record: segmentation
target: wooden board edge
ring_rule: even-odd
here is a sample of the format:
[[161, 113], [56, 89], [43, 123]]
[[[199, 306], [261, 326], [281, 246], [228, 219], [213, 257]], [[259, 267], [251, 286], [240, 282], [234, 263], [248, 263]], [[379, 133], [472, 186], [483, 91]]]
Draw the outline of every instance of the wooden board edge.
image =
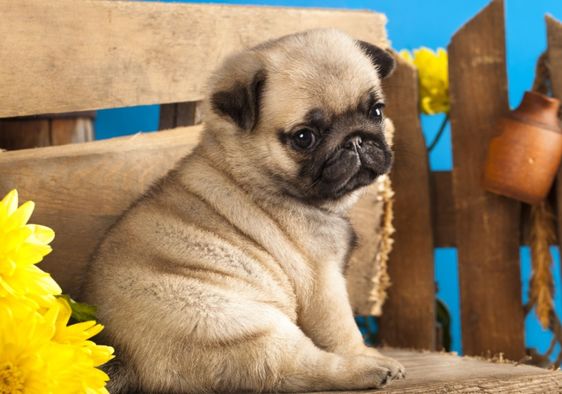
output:
[[28, 160], [38, 160], [59, 157], [64, 157], [94, 155], [102, 154], [112, 152], [124, 152], [143, 149], [152, 150], [175, 144], [180, 145], [194, 145], [198, 142], [201, 133], [203, 129], [203, 125], [197, 125], [156, 132], [139, 133], [131, 135], [76, 144], [63, 145], [13, 151], [0, 152], [0, 165], [7, 163], [15, 163]]

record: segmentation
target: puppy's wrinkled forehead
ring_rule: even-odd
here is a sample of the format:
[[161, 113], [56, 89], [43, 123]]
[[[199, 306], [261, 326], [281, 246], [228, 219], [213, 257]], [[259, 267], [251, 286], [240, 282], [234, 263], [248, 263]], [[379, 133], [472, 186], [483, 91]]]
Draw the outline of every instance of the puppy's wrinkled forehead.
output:
[[258, 49], [267, 73], [267, 88], [263, 96], [262, 108], [265, 119], [276, 124], [291, 122], [304, 118], [311, 108], [318, 108], [331, 115], [354, 111], [365, 101], [382, 98], [380, 79], [372, 62], [360, 47], [359, 42], [336, 30], [316, 30], [303, 34], [285, 37], [284, 39], [272, 42]]

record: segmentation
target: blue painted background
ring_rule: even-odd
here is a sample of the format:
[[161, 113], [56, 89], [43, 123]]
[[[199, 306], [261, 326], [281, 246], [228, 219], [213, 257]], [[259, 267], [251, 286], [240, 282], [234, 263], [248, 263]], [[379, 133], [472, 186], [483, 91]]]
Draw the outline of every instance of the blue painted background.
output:
[[[384, 13], [388, 18], [388, 33], [395, 49], [411, 49], [423, 46], [431, 48], [446, 47], [453, 33], [465, 22], [487, 4], [487, 0], [377, 0], [373, 1], [353, 0], [223, 0], [228, 4], [252, 4], [313, 7], [368, 9]], [[507, 49], [510, 104], [516, 106], [525, 90], [531, 87], [536, 59], [546, 46], [544, 14], [549, 13], [562, 20], [562, 1], [556, 0], [507, 0], [506, 8], [507, 20]], [[96, 123], [97, 139], [157, 129], [159, 109], [158, 105], [132, 108], [99, 111]], [[435, 250], [436, 264], [435, 269], [439, 290], [438, 296], [448, 305], [452, 316], [452, 349], [462, 353], [461, 344], [458, 275], [455, 249], [450, 248]], [[449, 170], [452, 166], [450, 135], [448, 130], [430, 156], [431, 168], [438, 170]], [[526, 321], [526, 341], [528, 346], [536, 347], [544, 352], [550, 343], [550, 335], [540, 328], [534, 316], [530, 315]], [[530, 272], [529, 250], [523, 247], [521, 265], [524, 301], [526, 297]], [[429, 117], [424, 116], [422, 120], [426, 139], [431, 140], [441, 121], [440, 116]], [[557, 250], [553, 250], [555, 257], [556, 302], [559, 315], [562, 313], [559, 255]]]

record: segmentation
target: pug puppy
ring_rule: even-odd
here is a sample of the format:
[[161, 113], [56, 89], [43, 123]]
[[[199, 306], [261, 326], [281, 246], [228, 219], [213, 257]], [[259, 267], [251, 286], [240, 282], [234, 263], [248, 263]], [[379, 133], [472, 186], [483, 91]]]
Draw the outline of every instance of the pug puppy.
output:
[[378, 388], [393, 379], [405, 376], [404, 366], [366, 346], [353, 318], [342, 271], [356, 239], [346, 213], [368, 185], [391, 168], [392, 154], [385, 137], [384, 99], [380, 81], [391, 73], [395, 62], [389, 53], [375, 46], [356, 40], [336, 30], [312, 30], [267, 42], [228, 58], [211, 78], [205, 128], [199, 145], [128, 210], [104, 237], [89, 267], [82, 297], [98, 307], [98, 318], [105, 326], [105, 339], [116, 347], [119, 360], [109, 365], [109, 391], [116, 393], [138, 390], [145, 392], [186, 393], [260, 391], [292, 392]]

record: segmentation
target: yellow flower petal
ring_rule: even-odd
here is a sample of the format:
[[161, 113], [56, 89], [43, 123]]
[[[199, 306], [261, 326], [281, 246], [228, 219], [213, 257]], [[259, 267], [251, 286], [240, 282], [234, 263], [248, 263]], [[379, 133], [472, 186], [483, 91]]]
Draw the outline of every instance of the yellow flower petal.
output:
[[411, 64], [414, 64], [414, 59], [411, 53], [407, 50], [402, 50], [400, 51], [399, 52], [399, 56], [406, 61]]
[[39, 225], [32, 224], [25, 226], [32, 231], [33, 236], [31, 240], [28, 240], [28, 242], [48, 244], [53, 241], [55, 235], [54, 231], [50, 228], [45, 226]]
[[27, 226], [23, 226], [15, 229], [6, 234], [2, 238], [5, 240], [0, 248], [0, 256], [6, 256], [15, 249], [22, 244], [32, 235], [33, 231], [29, 228]]
[[25, 225], [31, 216], [33, 212], [35, 205], [33, 201], [27, 201], [18, 208], [16, 210], [14, 213], [8, 216], [8, 220], [3, 224], [7, 232], [18, 227]]
[[400, 51], [401, 56], [407, 59], [411, 59], [418, 72], [420, 104], [420, 108], [423, 113], [431, 115], [443, 112], [448, 113], [450, 107], [449, 100], [448, 65], [448, 61], [447, 52], [441, 48], [436, 51], [423, 47], [413, 51], [413, 58], [408, 51]]
[[43, 257], [50, 253], [52, 250], [51, 246], [40, 244], [35, 244], [24, 242], [17, 251], [11, 254], [12, 258], [16, 260], [23, 265], [28, 265], [35, 264], [41, 261]]
[[13, 189], [0, 201], [0, 207], [4, 208], [5, 210], [5, 214], [8, 216], [12, 215], [16, 210], [18, 205], [18, 195], [17, 190]]

